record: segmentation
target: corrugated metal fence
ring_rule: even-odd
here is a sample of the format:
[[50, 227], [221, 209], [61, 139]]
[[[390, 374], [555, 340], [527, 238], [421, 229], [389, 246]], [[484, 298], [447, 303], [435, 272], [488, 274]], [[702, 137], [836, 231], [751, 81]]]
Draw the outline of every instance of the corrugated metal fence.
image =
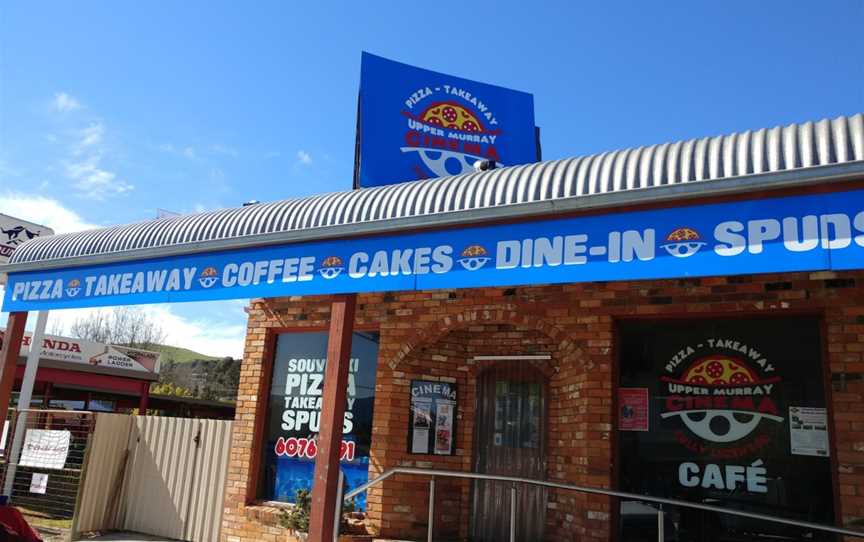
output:
[[218, 540], [231, 435], [231, 421], [98, 414], [89, 455], [87, 473], [73, 530], [77, 533], [113, 529], [120, 529], [197, 542]]

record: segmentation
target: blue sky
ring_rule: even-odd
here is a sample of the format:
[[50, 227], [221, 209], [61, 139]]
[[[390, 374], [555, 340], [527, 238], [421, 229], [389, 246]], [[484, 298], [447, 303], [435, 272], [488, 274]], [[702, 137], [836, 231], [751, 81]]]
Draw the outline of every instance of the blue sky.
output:
[[[161, 208], [182, 213], [237, 205], [249, 199], [268, 200], [350, 188], [360, 53], [364, 50], [415, 65], [532, 92], [546, 159], [864, 112], [864, 1], [596, 2], [503, 2], [309, 2], [33, 2], [18, 0], [0, 5], [0, 212], [50, 224], [60, 231], [149, 219]], [[238, 303], [170, 305], [148, 310], [176, 330], [170, 338], [214, 354], [240, 354], [245, 316]]]

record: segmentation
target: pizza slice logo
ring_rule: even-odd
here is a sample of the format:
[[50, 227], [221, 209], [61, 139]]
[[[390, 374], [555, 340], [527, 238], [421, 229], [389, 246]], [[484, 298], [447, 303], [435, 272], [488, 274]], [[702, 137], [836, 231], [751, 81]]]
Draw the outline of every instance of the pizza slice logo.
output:
[[65, 291], [68, 297], [76, 297], [81, 291], [81, 283], [79, 279], [75, 278], [70, 280], [66, 285]]
[[483, 125], [478, 118], [464, 107], [454, 102], [435, 103], [418, 116], [422, 121], [433, 125], [466, 132], [480, 132], [484, 131]]
[[319, 274], [325, 279], [333, 279], [340, 275], [344, 268], [344, 262], [339, 256], [329, 256], [323, 260], [321, 266], [318, 270]]
[[663, 402], [660, 414], [661, 419], [682, 424], [675, 431], [676, 439], [691, 451], [716, 457], [739, 457], [747, 455], [765, 446], [770, 440], [770, 434], [762, 430], [773, 424], [784, 422], [778, 402], [780, 376], [776, 376], [774, 366], [759, 350], [738, 340], [722, 338], [708, 338], [700, 343], [686, 346], [674, 355], [665, 366], [666, 375], [661, 376], [661, 389], [659, 395]]
[[413, 166], [417, 178], [444, 177], [474, 172], [479, 161], [493, 163], [496, 167], [504, 165], [497, 149], [502, 132], [498, 126], [498, 120], [481, 99], [462, 90], [444, 85], [425, 89], [418, 98], [406, 100], [412, 109], [415, 105], [425, 106], [417, 112], [403, 110], [402, 115], [406, 117], [407, 124], [401, 152], [410, 155], [414, 153], [421, 159]]
[[771, 398], [764, 396], [765, 386], [773, 386], [777, 379], [762, 379], [742, 360], [726, 355], [714, 355], [695, 360], [683, 373], [680, 379], [667, 379], [668, 382], [678, 385], [677, 391], [685, 393], [667, 397], [667, 411], [660, 414], [663, 419], [678, 417], [692, 433], [704, 440], [715, 443], [732, 443], [748, 437], [763, 421], [782, 422], [779, 411]]
[[482, 245], [472, 245], [467, 247], [461, 252], [459, 260], [457, 260], [462, 267], [469, 271], [475, 271], [480, 269], [486, 265], [491, 259], [489, 256], [488, 252]]
[[219, 277], [216, 268], [212, 267], [206, 267], [201, 273], [198, 279], [200, 285], [204, 288], [210, 288], [215, 285]]
[[697, 253], [706, 243], [701, 241], [701, 237], [697, 230], [687, 227], [681, 227], [670, 232], [666, 239], [666, 243], [659, 245], [670, 255], [677, 258], [687, 258]]
[[724, 356], [718, 355], [705, 358], [698, 361], [689, 367], [681, 379], [687, 382], [697, 384], [724, 385], [744, 385], [757, 382], [759, 379], [755, 372], [740, 361]]

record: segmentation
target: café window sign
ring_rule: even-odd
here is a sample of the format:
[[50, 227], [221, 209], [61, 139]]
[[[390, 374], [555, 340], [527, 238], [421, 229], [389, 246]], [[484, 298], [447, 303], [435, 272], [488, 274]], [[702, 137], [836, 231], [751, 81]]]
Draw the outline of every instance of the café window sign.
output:
[[[272, 378], [268, 400], [268, 417], [264, 450], [261, 496], [268, 500], [293, 502], [298, 490], [311, 488], [315, 461], [318, 450], [317, 437], [319, 432], [328, 334], [324, 332], [280, 334], [277, 341]], [[343, 436], [340, 448], [340, 466], [345, 475], [346, 490], [367, 482], [371, 441], [374, 395], [379, 337], [377, 333], [356, 332], [352, 339], [346, 409], [343, 421]], [[355, 503], [359, 510], [365, 509], [365, 497], [361, 494]]]
[[[819, 321], [811, 317], [750, 319], [621, 323], [620, 393], [648, 390], [647, 421], [635, 431], [622, 412], [633, 402], [619, 396], [619, 428], [620, 486], [624, 491], [708, 503], [823, 523], [833, 523], [832, 492]], [[754, 528], [766, 536], [781, 536], [776, 527], [739, 520], [720, 516], [714, 519], [726, 530], [748, 532]], [[690, 526], [707, 524], [694, 516], [705, 513], [681, 510], [678, 525], [682, 536], [711, 541], [711, 533], [696, 535]], [[627, 533], [627, 519], [622, 511], [623, 532]]]

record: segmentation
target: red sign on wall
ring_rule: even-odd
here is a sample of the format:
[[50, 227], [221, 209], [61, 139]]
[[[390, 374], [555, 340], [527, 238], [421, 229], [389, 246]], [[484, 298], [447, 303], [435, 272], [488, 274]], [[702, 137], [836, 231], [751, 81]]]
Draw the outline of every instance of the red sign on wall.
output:
[[619, 414], [619, 429], [622, 431], [649, 431], [649, 413], [648, 388], [619, 388], [618, 392]]

